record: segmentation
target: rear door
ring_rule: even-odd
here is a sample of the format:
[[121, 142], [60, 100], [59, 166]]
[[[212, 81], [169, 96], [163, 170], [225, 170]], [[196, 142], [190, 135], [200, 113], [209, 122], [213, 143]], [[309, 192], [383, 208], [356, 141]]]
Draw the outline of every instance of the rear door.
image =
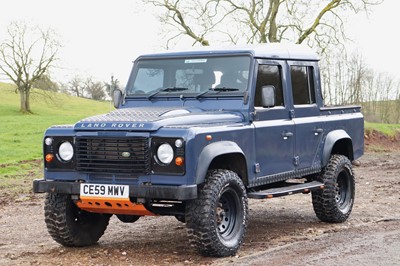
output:
[[315, 62], [310, 62], [288, 61], [290, 77], [290, 80], [291, 92], [293, 101], [293, 108], [291, 112], [293, 115], [293, 119], [295, 126], [295, 154], [294, 161], [297, 170], [316, 168], [321, 167], [321, 159], [318, 150], [324, 134], [324, 126], [318, 105], [316, 99], [316, 89], [319, 85], [319, 79], [315, 78], [316, 76], [317, 66]]

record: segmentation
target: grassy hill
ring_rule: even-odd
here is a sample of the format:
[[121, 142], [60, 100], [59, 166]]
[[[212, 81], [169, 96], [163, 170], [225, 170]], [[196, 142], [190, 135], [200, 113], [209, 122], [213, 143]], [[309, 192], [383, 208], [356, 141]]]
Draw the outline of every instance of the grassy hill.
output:
[[41, 159], [43, 133], [50, 125], [68, 124], [72, 124], [85, 117], [92, 115], [109, 112], [111, 107], [109, 102], [100, 102], [66, 95], [58, 93], [53, 93], [46, 96], [34, 91], [32, 94], [31, 107], [33, 114], [21, 114], [19, 111], [19, 94], [15, 93], [13, 85], [5, 83], [0, 83], [0, 175], [6, 173], [17, 171], [24, 167], [20, 162]]

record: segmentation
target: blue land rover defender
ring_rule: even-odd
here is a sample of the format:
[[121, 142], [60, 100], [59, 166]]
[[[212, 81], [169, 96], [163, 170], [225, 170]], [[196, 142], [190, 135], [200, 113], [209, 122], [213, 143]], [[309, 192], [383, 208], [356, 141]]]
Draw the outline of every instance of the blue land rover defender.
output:
[[189, 242], [201, 253], [210, 256], [229, 256], [235, 254], [243, 242], [248, 222], [248, 198], [263, 199], [299, 193], [311, 192], [313, 206], [317, 217], [324, 222], [343, 222], [350, 216], [355, 196], [355, 181], [351, 163], [363, 155], [363, 117], [358, 106], [325, 107], [323, 102], [317, 54], [301, 46], [286, 46], [277, 44], [219, 49], [210, 48], [181, 52], [170, 52], [140, 56], [134, 63], [132, 72], [124, 92], [115, 89], [113, 99], [116, 111], [84, 119], [73, 125], [54, 126], [46, 130], [43, 143], [44, 157], [44, 178], [33, 182], [34, 193], [47, 193], [45, 204], [45, 221], [52, 239], [65, 246], [86, 246], [96, 243], [103, 234], [113, 213], [123, 222], [131, 223], [146, 215], [171, 215], [186, 224]]

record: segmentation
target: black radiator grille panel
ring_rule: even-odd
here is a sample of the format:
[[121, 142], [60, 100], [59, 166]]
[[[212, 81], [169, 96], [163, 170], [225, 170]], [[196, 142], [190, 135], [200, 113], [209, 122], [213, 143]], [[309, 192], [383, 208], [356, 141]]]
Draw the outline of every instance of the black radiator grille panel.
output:
[[76, 154], [77, 170], [82, 172], [91, 173], [101, 173], [124, 174], [137, 175], [150, 173], [150, 155], [149, 142], [148, 138], [143, 137], [125, 138], [92, 138], [80, 137], [76, 139]]

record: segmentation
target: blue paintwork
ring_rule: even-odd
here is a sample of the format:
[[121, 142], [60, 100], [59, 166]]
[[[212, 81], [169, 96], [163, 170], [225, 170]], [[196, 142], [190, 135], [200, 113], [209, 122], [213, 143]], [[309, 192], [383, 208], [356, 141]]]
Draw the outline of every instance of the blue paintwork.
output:
[[[193, 51], [156, 54], [140, 56], [137, 60], [156, 58], [246, 54], [251, 56], [252, 60], [247, 96], [215, 97], [194, 98], [160, 97], [149, 100], [145, 98], [127, 98], [119, 110], [107, 114], [85, 119], [69, 127], [52, 127], [46, 131], [45, 136], [90, 136], [127, 137], [144, 136], [148, 137], [183, 138], [185, 145], [185, 173], [181, 175], [154, 174], [138, 176], [130, 179], [114, 176], [106, 181], [101, 181], [102, 174], [86, 174], [72, 171], [45, 170], [45, 180], [55, 180], [115, 183], [135, 185], [147, 184], [172, 186], [199, 184], [203, 182], [210, 164], [216, 157], [234, 154], [240, 155], [245, 161], [244, 171], [247, 176], [247, 187], [253, 187], [320, 171], [326, 164], [334, 145], [342, 140], [350, 140], [352, 154], [345, 154], [353, 160], [363, 155], [363, 117], [358, 106], [324, 108], [320, 83], [317, 55], [304, 48], [296, 48], [277, 45], [261, 45], [263, 46], [234, 48], [221, 50], [210, 48]], [[269, 108], [254, 107], [255, 87], [257, 76], [257, 67], [261, 64], [279, 64], [282, 69], [282, 78], [285, 106]], [[289, 67], [292, 64], [304, 64], [314, 67], [314, 80], [316, 103], [302, 106], [293, 106]], [[206, 139], [208, 135], [212, 136], [212, 140]]]

